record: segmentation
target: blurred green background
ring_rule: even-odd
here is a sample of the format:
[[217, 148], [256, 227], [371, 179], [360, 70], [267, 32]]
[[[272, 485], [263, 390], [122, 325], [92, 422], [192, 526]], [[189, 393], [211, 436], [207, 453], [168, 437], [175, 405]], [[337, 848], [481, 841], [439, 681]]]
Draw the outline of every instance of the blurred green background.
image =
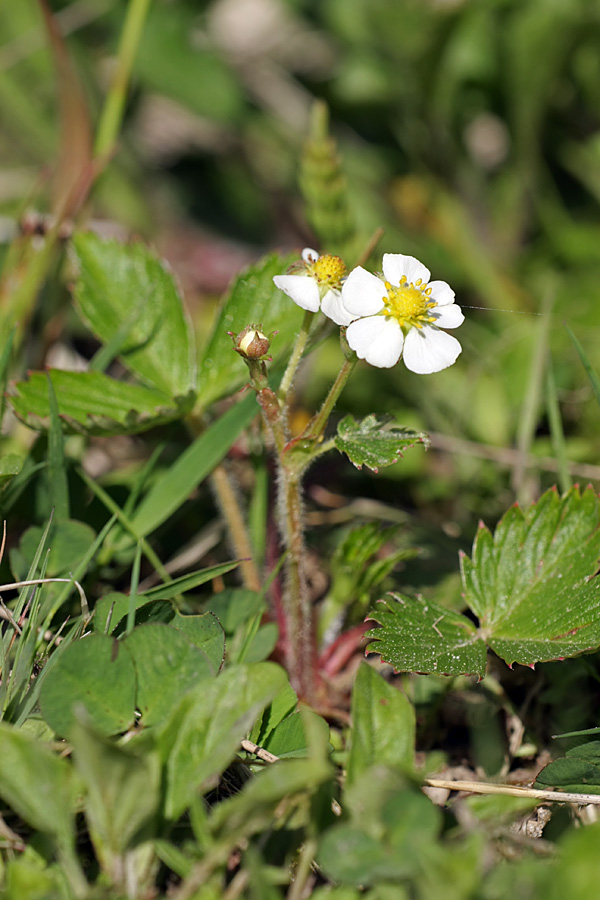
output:
[[[370, 479], [337, 460], [327, 461], [309, 477], [308, 501], [331, 507], [326, 490], [418, 513], [424, 529], [441, 526], [451, 545], [468, 546], [478, 517], [492, 523], [515, 498], [527, 501], [558, 480], [556, 456], [570, 460], [572, 481], [600, 480], [598, 412], [591, 385], [564, 324], [578, 337], [593, 367], [600, 368], [600, 1], [588, 0], [153, 0], [136, 63], [123, 131], [116, 154], [88, 204], [89, 218], [105, 233], [140, 235], [154, 243], [179, 276], [201, 341], [219, 297], [238, 268], [274, 247], [285, 251], [317, 242], [307, 222], [299, 185], [300, 160], [315, 97], [326, 101], [346, 177], [350, 212], [365, 246], [377, 227], [385, 229], [377, 251], [412, 253], [454, 288], [467, 317], [458, 334], [464, 352], [452, 369], [426, 377], [409, 374], [402, 364], [389, 371], [360, 366], [341, 401], [339, 413], [390, 412], [405, 424], [432, 432], [433, 449], [408, 451], [405, 461]], [[0, 236], [3, 254], [25, 211], [50, 209], [52, 172], [60, 149], [60, 96], [38, 2], [24, 0], [0, 7]], [[126, 11], [123, 0], [51, 1], [50, 6], [77, 66], [92, 123], [98, 120]], [[298, 386], [298, 415], [321, 399], [341, 360], [335, 336], [316, 351]], [[46, 340], [29, 342], [30, 366], [53, 361], [43, 304], [54, 300], [41, 298]], [[564, 467], [559, 481], [564, 488], [570, 480]]]

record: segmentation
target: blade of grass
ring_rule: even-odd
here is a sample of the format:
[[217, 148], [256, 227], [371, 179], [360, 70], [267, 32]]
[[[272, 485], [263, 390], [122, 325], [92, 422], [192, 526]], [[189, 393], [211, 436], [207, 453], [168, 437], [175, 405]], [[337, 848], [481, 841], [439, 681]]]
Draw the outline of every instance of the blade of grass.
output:
[[265, 556], [268, 509], [268, 493], [269, 477], [265, 458], [258, 458], [254, 466], [254, 487], [250, 503], [248, 520], [250, 536], [254, 553], [255, 564], [259, 570], [263, 563]]
[[97, 132], [94, 149], [94, 155], [102, 160], [108, 158], [112, 152], [122, 121], [129, 82], [132, 68], [150, 5], [150, 0], [130, 0], [123, 27], [113, 77], [103, 110]]
[[133, 562], [130, 587], [129, 604], [126, 628], [126, 634], [130, 634], [134, 630], [135, 622], [136, 604], [139, 581], [140, 570], [142, 550], [141, 542], [138, 542]]
[[123, 511], [104, 489], [88, 476], [84, 469], [78, 467], [77, 472], [79, 476], [84, 482], [101, 501], [112, 514], [115, 518], [135, 540], [140, 542], [145, 555], [166, 584], [171, 583], [172, 579], [156, 554], [150, 545], [141, 534], [139, 534], [132, 521]]
[[539, 329], [536, 337], [531, 368], [520, 415], [517, 434], [517, 448], [519, 455], [512, 476], [512, 485], [518, 500], [521, 504], [526, 504], [530, 499], [525, 481], [528, 457], [535, 433], [540, 408], [543, 389], [544, 369], [547, 357], [552, 308], [555, 294], [548, 291], [543, 298]]
[[169, 585], [161, 585], [142, 592], [139, 596], [143, 597], [147, 600], [167, 600], [172, 599], [176, 596], [197, 587], [234, 569], [239, 565], [239, 561], [237, 560], [213, 566], [187, 574], [176, 579]]
[[565, 327], [575, 347], [590, 381], [596, 401], [600, 406], [600, 379], [592, 367], [588, 358], [581, 344], [569, 327], [566, 324]]
[[569, 473], [565, 441], [551, 358], [548, 358], [546, 374], [546, 403], [552, 446], [558, 466], [558, 479], [561, 492], [566, 492], [572, 485], [572, 480]]
[[49, 373], [46, 373], [47, 377], [50, 419], [48, 435], [48, 473], [49, 493], [51, 505], [54, 509], [56, 521], [65, 521], [69, 519], [69, 499], [64, 448], [64, 441], [57, 399]]
[[9, 370], [12, 354], [12, 349], [16, 330], [16, 326], [13, 325], [4, 344], [0, 352], [0, 423], [3, 419], [6, 405], [6, 398], [5, 394], [8, 378]]
[[196, 487], [206, 478], [223, 458], [240, 433], [255, 417], [257, 410], [257, 403], [253, 393], [228, 410], [193, 442], [149, 492], [141, 503], [131, 521], [132, 533], [139, 537], [148, 535], [169, 518], [176, 509], [183, 504]]

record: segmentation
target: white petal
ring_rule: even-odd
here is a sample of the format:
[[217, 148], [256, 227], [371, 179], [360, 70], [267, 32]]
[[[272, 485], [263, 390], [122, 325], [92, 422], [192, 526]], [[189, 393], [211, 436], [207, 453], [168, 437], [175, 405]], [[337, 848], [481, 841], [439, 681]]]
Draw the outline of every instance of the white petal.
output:
[[320, 297], [317, 283], [311, 276], [305, 275], [281, 275], [273, 277], [273, 281], [277, 287], [285, 292], [297, 305], [306, 310], [313, 312], [317, 312], [320, 307]]
[[446, 282], [440, 281], [429, 282], [429, 288], [431, 288], [431, 298], [435, 301], [438, 306], [445, 306], [453, 303], [455, 298], [455, 293]]
[[380, 311], [384, 305], [383, 299], [387, 294], [384, 284], [381, 280], [360, 266], [351, 271], [342, 287], [342, 302], [347, 312], [355, 318], [359, 316], [370, 316]]
[[309, 263], [318, 260], [319, 254], [314, 250], [310, 248], [304, 248], [301, 255], [303, 260]]
[[321, 302], [321, 309], [323, 313], [337, 324], [341, 326], [347, 326], [357, 317], [347, 312], [343, 305], [340, 291], [330, 289], [325, 295]]
[[424, 283], [428, 283], [430, 276], [430, 271], [414, 257], [400, 254], [384, 254], [382, 265], [385, 278], [389, 283], [395, 286], [399, 286], [402, 276], [405, 276], [409, 283], [415, 283], [419, 278]]
[[435, 325], [440, 328], [455, 328], [461, 325], [465, 318], [460, 308], [457, 304], [450, 304], [450, 305], [438, 307], [432, 310], [432, 314], [436, 317]]
[[420, 374], [427, 374], [441, 371], [454, 363], [462, 349], [460, 343], [452, 336], [435, 328], [426, 326], [421, 329], [412, 328], [406, 337], [403, 357], [406, 367], [413, 372]]
[[357, 320], [348, 326], [346, 336], [349, 345], [357, 354], [360, 358], [377, 367], [388, 368], [394, 366], [399, 360], [404, 340], [402, 331], [397, 321], [393, 318], [380, 316], [373, 316]]

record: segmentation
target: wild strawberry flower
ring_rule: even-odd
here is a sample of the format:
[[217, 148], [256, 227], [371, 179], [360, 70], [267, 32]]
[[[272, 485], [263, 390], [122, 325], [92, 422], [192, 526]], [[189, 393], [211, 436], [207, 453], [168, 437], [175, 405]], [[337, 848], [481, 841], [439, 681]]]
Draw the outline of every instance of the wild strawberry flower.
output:
[[407, 369], [419, 374], [428, 374], [442, 370], [455, 362], [462, 349], [458, 340], [440, 329], [457, 328], [465, 319], [458, 305], [454, 303], [455, 293], [444, 281], [430, 281], [430, 271], [414, 257], [398, 254], [383, 254], [383, 277], [377, 277], [359, 266], [350, 273], [342, 288], [342, 305], [352, 320], [347, 329], [346, 336], [349, 345], [360, 358], [377, 367], [389, 368], [395, 365], [402, 356]]
[[309, 248], [305, 248], [302, 253], [302, 261], [292, 274], [274, 276], [273, 280], [276, 286], [285, 292], [301, 308], [313, 312], [321, 310], [338, 325], [348, 325], [356, 317], [349, 314], [342, 305], [341, 296], [342, 279], [347, 271], [342, 258], [328, 254], [321, 255]]

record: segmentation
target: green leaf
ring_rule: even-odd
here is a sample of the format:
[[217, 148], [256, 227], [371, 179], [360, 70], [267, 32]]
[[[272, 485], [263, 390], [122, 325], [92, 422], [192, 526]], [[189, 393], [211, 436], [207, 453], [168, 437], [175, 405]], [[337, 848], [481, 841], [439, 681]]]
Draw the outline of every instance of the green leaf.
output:
[[[307, 739], [303, 714], [295, 712], [282, 720], [262, 743], [262, 747], [280, 758], [303, 757], [309, 753], [309, 743]], [[322, 741], [327, 743], [329, 739], [329, 727], [326, 721], [318, 715], [307, 710], [304, 715], [311, 715], [315, 726], [322, 734]]]
[[600, 794], [600, 760], [596, 760], [576, 758], [562, 758], [552, 762], [542, 769], [536, 778], [535, 786], [542, 789], [553, 788], [571, 792]]
[[464, 616], [431, 602], [390, 592], [389, 598], [380, 601], [376, 607], [369, 612], [368, 618], [378, 623], [382, 627], [366, 632], [365, 637], [374, 641], [368, 648], [368, 652], [380, 653], [383, 659], [399, 671], [453, 675], [466, 673], [484, 675], [486, 668], [486, 644], [478, 635], [476, 626]]
[[536, 780], [536, 786], [544, 788], [550, 787], [580, 793], [600, 793], [600, 741], [590, 741], [568, 750], [565, 758], [554, 760], [543, 768], [538, 774]]
[[56, 836], [66, 843], [74, 839], [74, 824], [75, 790], [72, 784], [70, 768], [67, 761], [54, 754], [39, 742], [23, 732], [0, 722], [0, 754], [3, 762], [0, 768], [0, 797], [7, 804], [32, 827]]
[[479, 628], [468, 617], [455, 614], [429, 601], [396, 596], [397, 603], [386, 602], [368, 614], [383, 627], [368, 633], [377, 643], [372, 649], [399, 670], [453, 674], [464, 673], [485, 674], [485, 645], [511, 665], [515, 663], [531, 666], [538, 662], [565, 658], [600, 646], [600, 580], [596, 575], [600, 558], [599, 499], [591, 487], [582, 493], [574, 487], [562, 497], [552, 488], [525, 512], [515, 505], [502, 517], [493, 536], [484, 525], [480, 526], [473, 545], [472, 558], [461, 555], [461, 570], [465, 602], [479, 620]]
[[270, 350], [275, 362], [283, 356], [291, 345], [300, 327], [304, 312], [273, 284], [273, 276], [284, 273], [296, 256], [281, 257], [276, 254], [270, 254], [240, 274], [235, 280], [229, 293], [224, 299], [216, 318], [211, 335], [201, 353], [198, 381], [198, 393], [200, 405], [205, 409], [216, 400], [231, 393], [248, 381], [248, 373], [245, 365], [234, 350], [227, 332], [240, 333], [248, 324], [260, 324], [266, 334], [276, 331]]
[[109, 735], [124, 731], [133, 723], [135, 704], [136, 681], [134, 667], [130, 656], [119, 642], [103, 635], [93, 634], [56, 651], [57, 658], [52, 660], [52, 666], [44, 678], [40, 694], [40, 705], [43, 717], [60, 736], [68, 735], [74, 720], [74, 708], [79, 704], [85, 709], [91, 726], [101, 734]]
[[166, 790], [165, 811], [168, 818], [175, 819], [189, 806], [196, 792], [205, 791], [215, 784], [220, 774], [232, 760], [242, 740], [249, 731], [258, 715], [288, 683], [284, 671], [273, 663], [261, 663], [250, 666], [239, 665], [226, 670], [213, 681], [203, 683], [185, 695], [162, 730], [159, 740], [159, 749], [166, 764]]
[[338, 450], [346, 454], [352, 463], [359, 469], [364, 465], [376, 472], [382, 467], [393, 465], [402, 455], [402, 451], [418, 442], [429, 445], [429, 437], [423, 432], [417, 432], [394, 424], [390, 417], [378, 416], [371, 414], [358, 423], [352, 415], [348, 415], [339, 423], [335, 443]]
[[356, 781], [347, 786], [341, 802], [345, 813], [351, 821], [337, 823], [326, 832], [319, 848], [318, 861], [328, 876], [336, 881], [355, 884], [372, 884], [378, 881], [395, 881], [414, 875], [422, 878], [425, 869], [431, 865], [431, 851], [441, 823], [440, 811], [418, 790], [406, 787], [404, 779], [397, 769], [377, 765], [360, 773]]
[[50, 416], [48, 435], [48, 483], [50, 503], [50, 508], [54, 510], [54, 517], [59, 522], [69, 519], [69, 492], [64, 450], [64, 440], [59, 415], [58, 403], [50, 375], [46, 371], [46, 382]]
[[350, 750], [347, 765], [347, 778], [350, 785], [367, 769], [376, 764], [395, 766], [409, 773], [414, 769], [415, 713], [411, 703], [401, 691], [387, 682], [368, 663], [361, 663], [353, 688], [351, 712], [353, 725]]
[[254, 418], [258, 410], [255, 395], [248, 395], [244, 400], [228, 409], [224, 414], [191, 444], [146, 495], [132, 518], [132, 526], [135, 533], [141, 537], [147, 536], [172, 515], [224, 457], [240, 433]]
[[74, 762], [84, 784], [84, 809], [97, 855], [106, 871], [115, 871], [115, 863], [130, 849], [154, 836], [156, 829], [151, 827], [158, 810], [160, 799], [160, 767], [157, 755], [148, 751], [140, 756], [127, 747], [122, 747], [97, 735], [84, 722], [76, 721], [71, 728], [69, 737], [73, 747]]
[[[48, 577], [60, 576], [73, 571], [85, 557], [96, 537], [92, 528], [85, 523], [75, 520], [67, 520], [59, 521], [53, 520], [50, 526], [47, 543], [49, 551], [46, 573]], [[20, 578], [24, 579], [40, 545], [44, 529], [38, 526], [32, 526], [23, 533], [19, 546], [11, 550], [10, 559], [14, 573]]]
[[171, 599], [195, 588], [234, 569], [239, 565], [239, 561], [231, 561], [186, 574], [168, 583], [151, 588], [139, 595], [144, 597], [148, 600], [164, 600]]
[[[106, 436], [118, 434], [133, 434], [182, 417], [189, 405], [189, 399], [176, 403], [163, 393], [141, 386], [118, 381], [98, 372], [79, 372], [52, 370], [48, 374], [57, 397], [60, 416], [65, 430], [72, 433]], [[44, 430], [49, 427], [50, 415], [47, 378], [47, 373], [32, 372], [27, 381], [17, 382], [13, 387], [17, 393], [10, 396], [10, 401], [17, 415], [29, 426], [37, 430]]]
[[153, 620], [168, 623], [173, 619], [175, 612], [173, 605], [167, 601], [150, 601], [143, 595], [137, 595], [133, 598], [120, 592], [110, 592], [99, 599], [95, 606], [93, 623], [95, 631], [104, 634], [116, 635], [122, 633], [125, 629], [126, 622], [132, 600], [136, 611], [135, 621], [136, 625]]
[[194, 644], [202, 649], [212, 664], [215, 674], [219, 672], [223, 664], [225, 656], [225, 634], [219, 622], [213, 614], [209, 612], [201, 615], [183, 615], [176, 611], [174, 619], [171, 621], [171, 625], [186, 634]]
[[15, 476], [19, 474], [22, 468], [23, 462], [22, 458], [16, 454], [12, 453], [4, 455], [0, 460], [0, 493], [5, 489]]
[[137, 678], [136, 705], [142, 715], [142, 724], [149, 726], [164, 720], [182, 696], [200, 682], [215, 676], [216, 671], [206, 654], [189, 638], [182, 631], [165, 624], [147, 624], [136, 628], [122, 642], [132, 659]]
[[480, 619], [480, 633], [492, 649], [510, 665], [516, 662], [524, 665], [571, 656], [600, 646], [600, 580], [596, 576], [600, 557], [599, 500], [593, 489], [588, 487], [582, 494], [575, 487], [562, 497], [552, 488], [525, 512], [515, 505], [502, 518], [493, 537], [482, 525], [474, 541], [472, 559], [462, 556], [461, 567], [466, 603]]
[[114, 350], [129, 370], [171, 397], [184, 397], [194, 390], [196, 381], [192, 330], [173, 276], [148, 247], [140, 243], [125, 245], [114, 240], [103, 240], [93, 233], [78, 232], [73, 239], [73, 256], [78, 272], [74, 293], [81, 314], [97, 337], [106, 344], [117, 341]]
[[235, 588], [222, 591], [212, 596], [207, 602], [206, 607], [216, 616], [227, 635], [233, 635], [240, 626], [252, 618], [262, 613], [266, 607], [266, 601], [261, 594], [245, 588]]
[[278, 693], [275, 699], [265, 710], [262, 715], [257, 721], [250, 735], [250, 740], [262, 746], [278, 725], [295, 711], [297, 706], [297, 695], [289, 683], [285, 689]]

